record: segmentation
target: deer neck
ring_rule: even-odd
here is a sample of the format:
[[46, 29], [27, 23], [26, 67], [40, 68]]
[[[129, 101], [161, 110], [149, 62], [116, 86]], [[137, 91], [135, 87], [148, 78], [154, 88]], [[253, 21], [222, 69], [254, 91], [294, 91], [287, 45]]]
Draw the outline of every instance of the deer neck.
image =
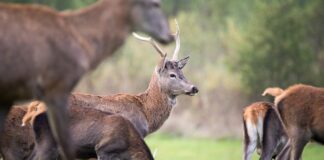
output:
[[96, 67], [102, 59], [110, 55], [116, 51], [124, 42], [128, 35], [131, 29], [129, 17], [130, 13], [130, 1], [126, 0], [99, 0], [91, 6], [75, 11], [70, 11], [62, 12], [62, 15], [66, 17], [69, 22], [71, 22], [76, 31], [81, 34], [84, 39], [90, 46], [92, 50], [92, 54], [90, 60], [91, 68]]
[[169, 116], [171, 112], [173, 105], [175, 105], [176, 101], [176, 97], [172, 97], [167, 94], [167, 92], [163, 91], [160, 86], [158, 82], [158, 76], [156, 72], [152, 76], [148, 89], [142, 94], [140, 96], [143, 102], [143, 111], [147, 118], [149, 126], [149, 133], [151, 133], [155, 131], [160, 128]]

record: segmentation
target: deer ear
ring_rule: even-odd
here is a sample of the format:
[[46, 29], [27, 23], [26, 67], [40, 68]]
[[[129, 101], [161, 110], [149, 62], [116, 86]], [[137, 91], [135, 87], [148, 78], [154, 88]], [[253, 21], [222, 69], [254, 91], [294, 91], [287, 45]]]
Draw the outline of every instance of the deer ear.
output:
[[181, 69], [186, 65], [190, 57], [188, 56], [178, 61], [178, 68]]

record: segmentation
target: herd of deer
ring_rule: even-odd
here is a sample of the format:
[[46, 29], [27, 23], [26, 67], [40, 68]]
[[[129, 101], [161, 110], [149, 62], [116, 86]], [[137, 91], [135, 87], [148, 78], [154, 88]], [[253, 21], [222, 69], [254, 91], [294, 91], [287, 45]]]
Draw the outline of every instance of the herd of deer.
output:
[[245, 108], [243, 113], [244, 135], [244, 160], [250, 160], [254, 151], [257, 147], [258, 154], [261, 154], [261, 159], [296, 160], [300, 160], [305, 146], [311, 140], [324, 144], [324, 88], [319, 88], [307, 85], [298, 84], [290, 87], [285, 90], [278, 88], [267, 88], [262, 95], [270, 95], [275, 97], [274, 103], [262, 102], [256, 102]]
[[[75, 158], [75, 153], [78, 158], [118, 159], [153, 159], [151, 154], [143, 139], [147, 135], [157, 130], [169, 116], [171, 110], [176, 102], [176, 97], [181, 94], [194, 95], [199, 90], [187, 81], [181, 70], [188, 61], [188, 57], [181, 60], [177, 60], [179, 49], [179, 30], [175, 36], [170, 33], [168, 22], [161, 10], [159, 0], [99, 0], [90, 6], [76, 11], [59, 12], [48, 7], [40, 5], [25, 5], [0, 3], [0, 94], [0, 110], [1, 154], [4, 159], [63, 159], [70, 160]], [[95, 68], [106, 57], [113, 54], [123, 43], [129, 34], [135, 31], [140, 31], [149, 35], [160, 43], [167, 44], [177, 38], [177, 46], [172, 59], [168, 59], [166, 55], [153, 39], [137, 36], [140, 40], [150, 42], [162, 56], [161, 60], [154, 70], [148, 89], [143, 93], [136, 95], [120, 94], [112, 96], [102, 96], [78, 94], [69, 95], [83, 74]], [[14, 103], [31, 99], [40, 100], [30, 104], [30, 106], [17, 106], [10, 110]], [[21, 127], [22, 119], [24, 127]]]
[[[97, 158], [101, 160], [120, 159], [128, 159], [149, 160], [154, 158], [144, 140], [145, 136], [158, 130], [169, 116], [172, 109], [176, 103], [177, 95], [188, 95], [192, 96], [198, 93], [198, 88], [188, 82], [181, 69], [186, 65], [189, 57], [178, 60], [178, 55], [180, 47], [180, 34], [178, 24], [176, 34], [171, 34], [167, 20], [160, 8], [160, 0], [99, 0], [91, 6], [75, 11], [67, 11], [59, 12], [41, 5], [24, 5], [0, 3], [0, 133], [0, 149], [2, 158], [6, 160], [33, 159], [61, 159], [70, 160], [75, 158]], [[288, 159], [299, 160], [304, 147], [311, 139], [318, 142], [324, 142], [324, 126], [322, 112], [324, 115], [324, 89], [303, 85], [296, 85], [284, 90], [277, 88], [268, 88], [263, 95], [269, 94], [275, 97], [275, 103], [257, 102], [245, 108], [243, 116], [245, 147], [244, 159], [249, 159], [257, 147], [262, 159]], [[150, 43], [162, 57], [154, 70], [147, 90], [136, 95], [120, 94], [105, 96], [76, 93], [71, 92], [81, 77], [87, 72], [95, 68], [104, 58], [113, 54], [123, 43], [129, 34], [135, 31], [141, 31], [152, 37], [143, 37], [133, 33], [134, 37], [139, 40]], [[171, 60], [152, 38], [163, 44], [167, 44], [176, 41], [176, 47]], [[35, 100], [28, 105], [15, 105], [16, 101]]]

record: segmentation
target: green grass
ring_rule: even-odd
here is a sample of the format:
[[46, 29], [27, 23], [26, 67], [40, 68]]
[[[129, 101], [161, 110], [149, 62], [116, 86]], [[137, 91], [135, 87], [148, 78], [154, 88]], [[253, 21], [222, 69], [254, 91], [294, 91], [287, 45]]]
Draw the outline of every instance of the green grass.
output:
[[[157, 150], [156, 160], [216, 160], [238, 160], [242, 159], [242, 142], [239, 140], [231, 140], [227, 139], [223, 140], [203, 139], [193, 138], [185, 138], [169, 136], [165, 135], [156, 134], [146, 138], [146, 142], [147, 142], [152, 152], [152, 154], [156, 148]], [[306, 147], [303, 156], [303, 160], [317, 160], [324, 159], [324, 147], [320, 146], [316, 144], [311, 144]], [[254, 155], [253, 159], [257, 160], [259, 156]]]

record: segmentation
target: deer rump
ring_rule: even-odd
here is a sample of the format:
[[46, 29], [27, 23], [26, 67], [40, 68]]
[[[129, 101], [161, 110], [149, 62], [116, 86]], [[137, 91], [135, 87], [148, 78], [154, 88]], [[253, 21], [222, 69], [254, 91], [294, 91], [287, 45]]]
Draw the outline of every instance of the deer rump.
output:
[[251, 160], [253, 152], [257, 149], [257, 154], [261, 155], [261, 159], [270, 159], [274, 158], [278, 155], [285, 145], [287, 141], [286, 135], [284, 129], [278, 116], [274, 108], [273, 104], [265, 102], [256, 102], [249, 106], [244, 110], [243, 122], [244, 132], [244, 160]]
[[298, 84], [289, 87], [288, 89], [285, 89], [283, 93], [275, 98], [276, 102], [276, 106], [283, 123], [285, 126], [286, 132], [289, 138], [289, 147], [288, 145], [284, 148], [289, 152], [284, 152], [278, 156], [279, 158], [286, 159], [299, 159], [302, 155], [304, 148], [309, 141], [313, 140], [322, 144], [324, 143], [324, 125], [323, 121], [324, 107], [324, 88], [320, 88], [302, 84]]

